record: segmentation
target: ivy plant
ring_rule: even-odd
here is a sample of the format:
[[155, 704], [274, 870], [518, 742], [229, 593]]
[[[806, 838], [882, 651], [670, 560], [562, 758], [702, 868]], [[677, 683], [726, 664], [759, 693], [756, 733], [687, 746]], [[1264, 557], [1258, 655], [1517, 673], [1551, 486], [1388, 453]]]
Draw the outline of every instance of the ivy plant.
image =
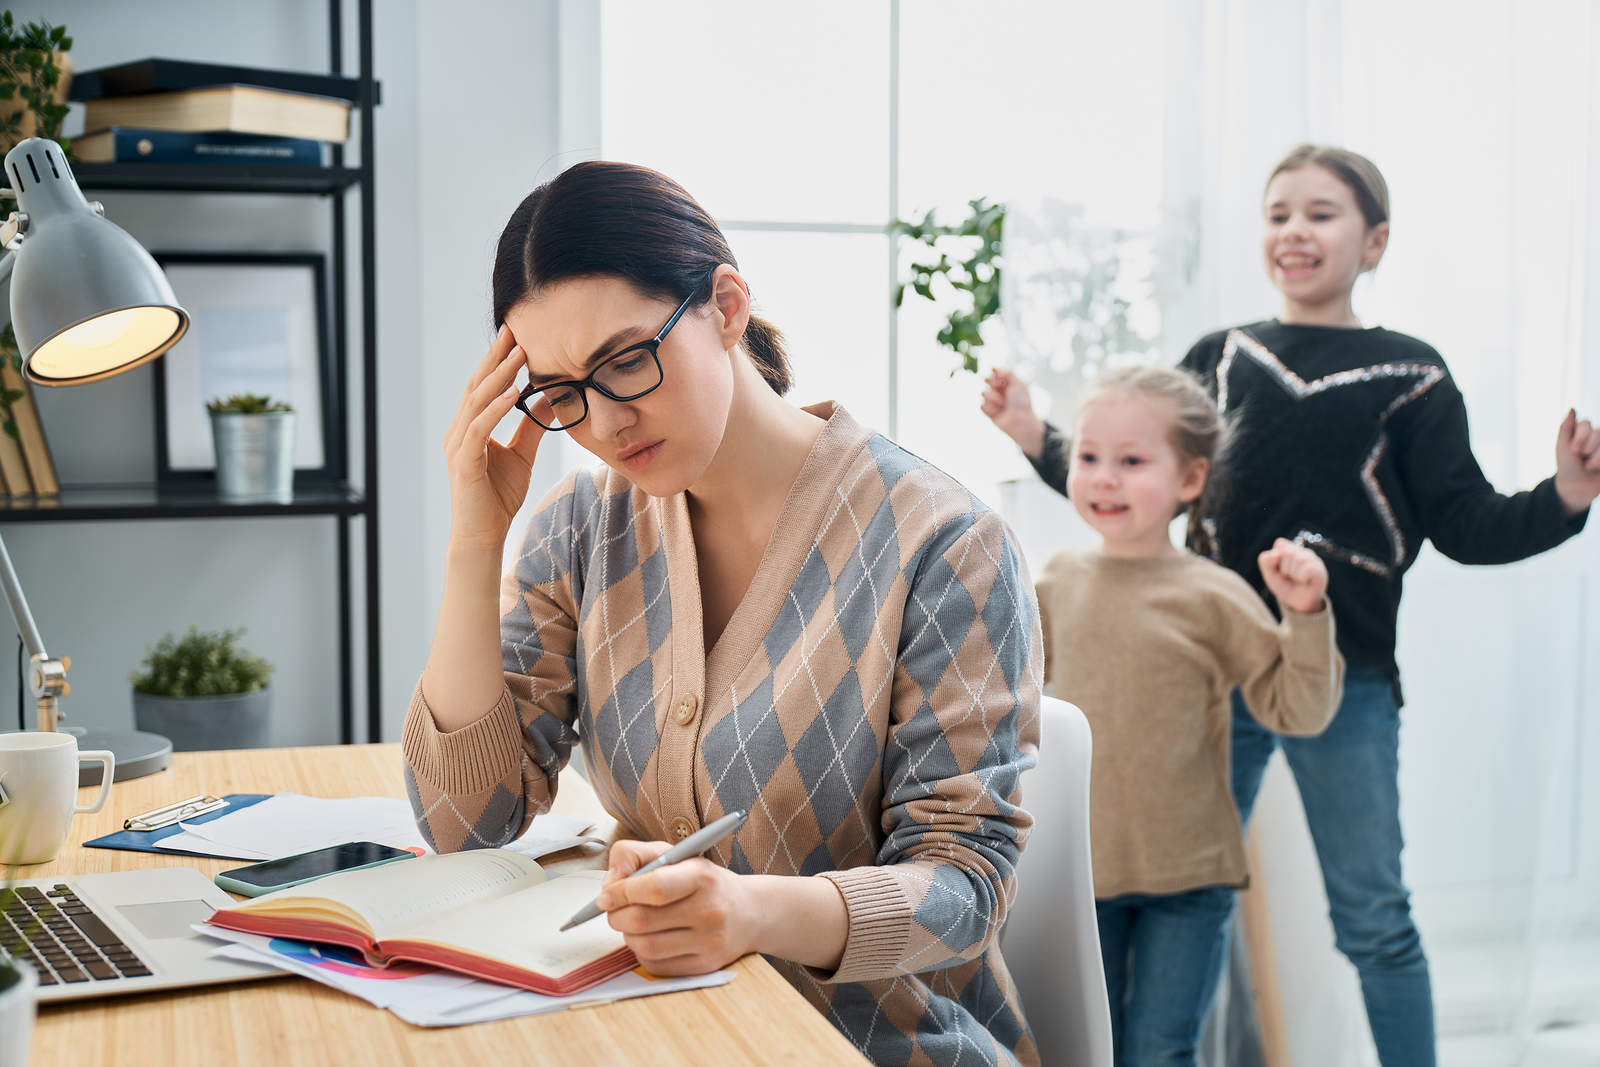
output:
[[926, 245], [939, 255], [933, 262], [913, 262], [909, 281], [896, 286], [895, 307], [901, 307], [907, 289], [928, 300], [938, 300], [934, 290], [935, 279], [942, 279], [953, 289], [968, 296], [971, 305], [951, 312], [936, 337], [938, 343], [961, 355], [961, 369], [977, 374], [980, 365], [976, 352], [984, 343], [980, 327], [1000, 311], [1001, 245], [1006, 206], [981, 198], [969, 202], [970, 214], [957, 225], [940, 225], [931, 209], [918, 224], [897, 220], [888, 227], [891, 235], [905, 236]]

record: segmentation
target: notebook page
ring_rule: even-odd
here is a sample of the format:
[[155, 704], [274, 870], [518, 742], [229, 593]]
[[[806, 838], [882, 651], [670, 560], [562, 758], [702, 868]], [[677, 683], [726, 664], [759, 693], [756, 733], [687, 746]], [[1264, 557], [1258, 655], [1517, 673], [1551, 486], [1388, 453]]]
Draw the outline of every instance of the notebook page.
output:
[[606, 871], [583, 871], [576, 872], [408, 930], [404, 936], [407, 941], [428, 941], [454, 946], [489, 958], [498, 959], [549, 977], [558, 977], [624, 947], [623, 935], [609, 927], [604, 915], [564, 933], [558, 928], [599, 893]]
[[292, 912], [330, 900], [363, 917], [376, 940], [404, 932], [414, 925], [429, 923], [463, 906], [500, 897], [543, 883], [546, 877], [537, 861], [504, 849], [484, 849], [439, 856], [428, 856], [325, 877], [309, 884], [272, 892], [235, 907], [237, 911]]

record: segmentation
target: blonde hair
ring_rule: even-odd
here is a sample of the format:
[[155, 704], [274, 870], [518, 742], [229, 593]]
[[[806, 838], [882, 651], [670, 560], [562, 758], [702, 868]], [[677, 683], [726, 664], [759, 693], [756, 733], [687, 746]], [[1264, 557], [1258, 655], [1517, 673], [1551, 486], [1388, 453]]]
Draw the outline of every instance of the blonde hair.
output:
[[1184, 468], [1201, 458], [1207, 462], [1207, 475], [1199, 497], [1180, 508], [1176, 514], [1188, 513], [1187, 541], [1195, 552], [1205, 557], [1215, 557], [1217, 549], [1213, 535], [1204, 520], [1207, 502], [1215, 497], [1214, 476], [1227, 439], [1227, 427], [1210, 395], [1193, 375], [1175, 368], [1139, 366], [1114, 369], [1098, 379], [1093, 390], [1079, 406], [1079, 419], [1089, 406], [1113, 394], [1132, 394], [1162, 403], [1170, 413], [1168, 439]]
[[1264, 191], [1279, 174], [1309, 164], [1315, 164], [1327, 170], [1350, 188], [1368, 228], [1389, 220], [1390, 210], [1389, 194], [1386, 182], [1378, 168], [1366, 157], [1343, 148], [1302, 143], [1290, 151], [1272, 170], [1264, 187]]

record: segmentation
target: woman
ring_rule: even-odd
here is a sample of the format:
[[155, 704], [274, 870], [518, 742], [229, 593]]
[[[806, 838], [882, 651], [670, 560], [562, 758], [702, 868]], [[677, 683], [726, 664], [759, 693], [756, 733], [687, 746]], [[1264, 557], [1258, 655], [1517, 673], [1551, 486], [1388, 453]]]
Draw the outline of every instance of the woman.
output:
[[[520, 204], [501, 237], [494, 272], [495, 341], [473, 375], [445, 441], [452, 488], [452, 526], [439, 628], [404, 731], [411, 794], [425, 835], [441, 851], [502, 845], [548, 807], [573, 744], [582, 738], [592, 784], [608, 810], [644, 840], [616, 844], [601, 905], [647, 968], [661, 974], [700, 973], [760, 951], [875, 1063], [1038, 1062], [995, 940], [1015, 890], [1014, 866], [1032, 821], [1019, 805], [1018, 775], [1034, 761], [1042, 652], [1031, 583], [1005, 525], [952, 479], [860, 426], [833, 403], [799, 409], [782, 400], [790, 376], [779, 333], [752, 314], [747, 287], [715, 222], [675, 183], [645, 168], [596, 161], [572, 167]], [[568, 432], [606, 467], [572, 472], [541, 504], [495, 602], [502, 543], [525, 495], [538, 443], [548, 431]], [[745, 807], [750, 821], [704, 857], [619, 882], [696, 828]], [[514, 405], [528, 415], [505, 446], [489, 434]]]

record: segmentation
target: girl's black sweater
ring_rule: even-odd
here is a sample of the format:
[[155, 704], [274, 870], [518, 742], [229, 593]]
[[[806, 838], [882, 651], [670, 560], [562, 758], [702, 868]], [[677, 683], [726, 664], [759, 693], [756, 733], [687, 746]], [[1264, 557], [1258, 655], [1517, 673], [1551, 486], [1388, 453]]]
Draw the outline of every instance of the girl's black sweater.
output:
[[[1414, 338], [1380, 328], [1352, 329], [1282, 324], [1274, 320], [1208, 335], [1193, 347], [1180, 365], [1205, 382], [1231, 425], [1230, 442], [1207, 494], [1206, 512], [1215, 532], [1220, 560], [1267, 597], [1255, 558], [1281, 536], [1318, 550], [1328, 567], [1340, 649], [1351, 666], [1384, 669], [1400, 688], [1395, 660], [1396, 622], [1403, 577], [1426, 537], [1446, 556], [1465, 564], [1505, 564], [1551, 549], [1584, 528], [1588, 511], [1568, 519], [1550, 477], [1531, 490], [1503, 497], [1488, 483], [1471, 451], [1463, 398], [1436, 350]], [[1065, 495], [1069, 445], [1056, 426], [1048, 426], [1044, 451], [1034, 466], [1047, 483]]]

